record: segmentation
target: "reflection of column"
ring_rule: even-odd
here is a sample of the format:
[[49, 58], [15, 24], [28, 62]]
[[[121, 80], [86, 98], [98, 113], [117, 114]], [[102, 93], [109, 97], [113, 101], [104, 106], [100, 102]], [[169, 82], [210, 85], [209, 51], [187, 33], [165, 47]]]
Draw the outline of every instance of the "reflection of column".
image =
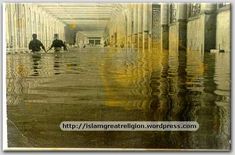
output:
[[186, 96], [189, 96], [188, 91], [186, 84], [187, 80], [187, 74], [186, 70], [187, 64], [187, 59], [186, 50], [182, 50], [178, 51], [178, 64], [179, 62], [178, 69], [178, 88], [179, 90], [177, 94], [179, 107], [178, 114], [177, 112], [178, 118], [176, 119], [179, 119], [181, 121], [189, 121], [193, 120], [188, 116], [190, 116], [191, 106], [190, 108], [191, 103]]
[[[203, 134], [205, 136], [196, 136], [199, 142], [200, 141], [204, 141], [204, 145], [202, 146], [206, 146], [212, 148], [221, 148], [221, 144], [225, 144], [227, 141], [227, 146], [228, 144], [228, 139], [223, 139], [222, 141], [218, 138], [211, 141], [216, 134], [217, 137], [221, 137], [226, 131], [221, 130], [221, 126], [224, 124], [228, 125], [227, 122], [223, 122], [223, 120], [221, 120], [223, 116], [221, 113], [222, 108], [215, 103], [218, 98], [219, 97], [215, 94], [217, 87], [217, 86], [215, 82], [215, 55], [208, 54], [204, 54], [204, 66], [208, 66], [207, 67], [204, 71], [203, 85], [204, 87], [203, 91], [203, 95], [200, 107], [198, 110], [197, 117], [198, 115], [197, 121], [200, 125], [200, 130], [197, 135], [199, 135]], [[208, 126], [213, 127], [213, 130], [208, 130]]]
[[161, 42], [162, 49], [168, 49], [169, 45], [169, 34], [168, 19], [168, 13], [169, 11], [168, 4], [161, 4], [161, 24], [162, 28], [161, 33], [161, 38], [162, 44]]
[[138, 48], [142, 48], [143, 44], [143, 4], [138, 4]]

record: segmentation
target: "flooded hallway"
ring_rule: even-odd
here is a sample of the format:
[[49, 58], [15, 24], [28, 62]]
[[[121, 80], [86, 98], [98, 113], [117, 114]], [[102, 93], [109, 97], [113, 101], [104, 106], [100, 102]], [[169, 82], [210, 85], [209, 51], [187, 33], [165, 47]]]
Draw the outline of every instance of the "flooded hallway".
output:
[[[5, 3], [4, 8], [5, 30], [6, 78], [7, 138], [9, 148], [107, 148], [138, 149], [195, 149], [230, 150], [231, 140], [231, 108], [230, 94], [231, 90], [231, 31], [231, 5], [227, 3]], [[59, 126], [62, 121], [196, 121], [201, 126], [196, 132], [182, 131], [95, 131], [63, 132]], [[30, 51], [29, 46], [33, 34], [37, 34], [37, 38], [42, 43], [46, 50]], [[51, 48], [55, 34], [62, 41], [67, 50]]]

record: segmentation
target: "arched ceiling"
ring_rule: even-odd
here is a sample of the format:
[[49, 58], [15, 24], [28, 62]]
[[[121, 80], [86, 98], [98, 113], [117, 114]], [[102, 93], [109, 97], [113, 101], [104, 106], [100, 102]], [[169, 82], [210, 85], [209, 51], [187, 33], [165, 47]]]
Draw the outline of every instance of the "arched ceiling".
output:
[[42, 3], [37, 5], [39, 7], [47, 12], [67, 25], [71, 25], [71, 27], [79, 31], [83, 31], [88, 33], [92, 33], [96, 32], [99, 33], [104, 30], [108, 22], [115, 12], [117, 12], [120, 8], [120, 4], [108, 3]]

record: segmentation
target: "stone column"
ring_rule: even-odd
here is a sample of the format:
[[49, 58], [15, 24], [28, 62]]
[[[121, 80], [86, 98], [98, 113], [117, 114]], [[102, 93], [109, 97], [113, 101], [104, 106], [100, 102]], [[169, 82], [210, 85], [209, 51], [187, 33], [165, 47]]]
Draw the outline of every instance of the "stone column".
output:
[[130, 17], [129, 18], [130, 14], [127, 10], [126, 8], [125, 12], [126, 14], [126, 45], [125, 45], [128, 49], [129, 47], [129, 41], [130, 43], [129, 39], [130, 41], [129, 37], [130, 33], [130, 29], [129, 24], [130, 26], [130, 19], [129, 21]]
[[6, 36], [6, 48], [8, 48], [10, 40], [9, 42], [9, 22], [10, 24], [9, 17], [9, 4], [8, 4], [6, 5], [5, 6], [5, 11], [6, 9], [5, 14], [5, 30], [6, 34], [5, 32]]
[[20, 33], [19, 28], [19, 16], [18, 11], [19, 13], [19, 8], [18, 4], [13, 4], [15, 5], [14, 10], [14, 19], [15, 27], [14, 32], [15, 30], [14, 34], [15, 42], [14, 48], [19, 48], [20, 44], [19, 46], [19, 36], [18, 38], [19, 34], [19, 31]]
[[131, 38], [132, 33], [131, 32], [132, 18], [132, 10], [130, 9], [128, 9], [127, 14], [127, 47], [130, 48], [131, 46], [132, 39]]
[[161, 4], [161, 28], [162, 26], [161, 33], [161, 40], [162, 44], [161, 42], [162, 49], [168, 49], [169, 47], [169, 33], [168, 18], [169, 8], [168, 4]]
[[179, 50], [186, 49], [187, 37], [187, 20], [186, 22], [187, 16], [187, 4], [180, 3], [179, 5], [178, 3], [177, 17], [176, 15], [178, 30], [178, 34], [179, 38], [178, 43], [178, 48]]
[[134, 4], [133, 9], [133, 17], [134, 15], [133, 28], [134, 33], [133, 36], [133, 42], [134, 48], [137, 48], [138, 46], [138, 5], [136, 4]]
[[143, 47], [144, 49], [148, 49], [149, 44], [148, 42], [149, 40], [148, 41], [149, 35], [149, 31], [148, 22], [149, 18], [148, 13], [148, 5], [150, 4], [143, 4]]
[[9, 34], [9, 45], [11, 48], [14, 47], [14, 42], [13, 38], [14, 32], [14, 24], [13, 13], [12, 9], [13, 11], [12, 4], [8, 4], [10, 9], [9, 12], [9, 22], [10, 20], [9, 25], [9, 31], [10, 29]]
[[138, 48], [142, 48], [143, 44], [143, 4], [138, 4]]
[[216, 48], [216, 4], [214, 3], [202, 3], [201, 6], [201, 11], [202, 15], [201, 15], [205, 22], [204, 25], [204, 51], [209, 51]]
[[18, 18], [18, 33], [17, 35], [19, 48], [23, 48], [24, 39], [23, 34], [23, 4], [19, 4], [21, 3], [17, 4], [18, 6], [18, 10], [17, 14]]
[[30, 30], [29, 25], [29, 14], [30, 16], [29, 11], [28, 5], [30, 4], [25, 4], [25, 33], [26, 45], [25, 43], [26, 48], [28, 48], [28, 44], [30, 40], [29, 35], [29, 28]]
[[153, 17], [152, 12], [152, 3], [148, 3], [150, 4], [147, 4], [147, 9], [148, 23], [148, 29], [149, 33], [148, 40], [148, 46], [150, 50], [152, 47], [152, 15]]
[[21, 33], [22, 45], [21, 44], [22, 48], [27, 48], [26, 44], [27, 40], [26, 35], [26, 9], [25, 4], [22, 4], [22, 8], [21, 19], [22, 25], [21, 23], [22, 28], [20, 29], [22, 29]]

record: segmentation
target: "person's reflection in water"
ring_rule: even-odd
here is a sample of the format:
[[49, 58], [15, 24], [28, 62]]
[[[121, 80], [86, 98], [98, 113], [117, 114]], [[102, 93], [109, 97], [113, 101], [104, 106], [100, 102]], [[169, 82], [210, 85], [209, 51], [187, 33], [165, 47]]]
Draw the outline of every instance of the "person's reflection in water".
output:
[[32, 54], [33, 66], [33, 72], [32, 76], [39, 76], [39, 71], [37, 71], [41, 68], [39, 66], [41, 59], [41, 54], [37, 53], [33, 53], [35, 54]]
[[61, 67], [61, 62], [60, 57], [61, 59], [61, 53], [60, 52], [56, 52], [55, 54], [54, 52], [54, 72], [55, 70], [54, 74], [57, 75], [62, 73], [60, 73]]

